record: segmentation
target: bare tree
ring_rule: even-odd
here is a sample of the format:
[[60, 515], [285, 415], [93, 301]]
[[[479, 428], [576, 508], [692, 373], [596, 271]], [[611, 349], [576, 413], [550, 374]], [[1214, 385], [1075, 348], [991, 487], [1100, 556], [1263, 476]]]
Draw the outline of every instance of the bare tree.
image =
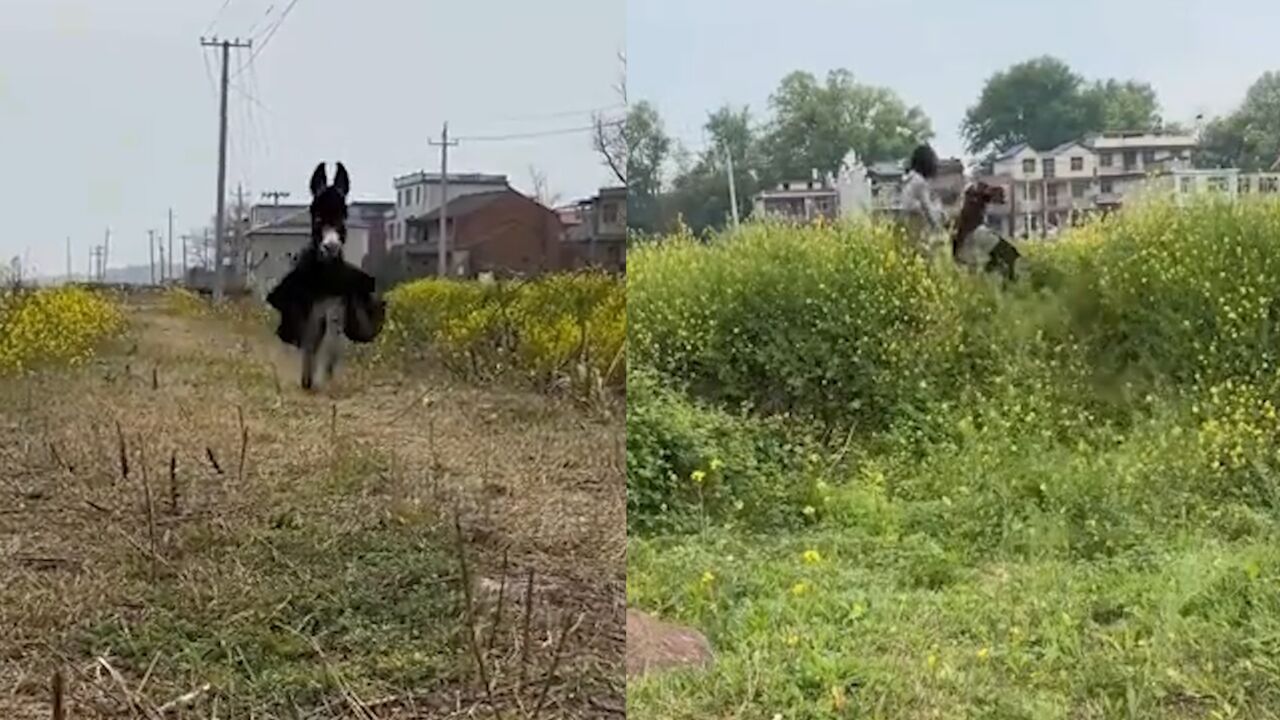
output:
[[528, 169], [531, 179], [533, 194], [534, 199], [545, 207], [553, 207], [561, 200], [561, 193], [555, 192], [551, 192], [548, 180], [546, 174], [534, 165], [530, 165]]
[[[593, 136], [593, 147], [601, 156], [605, 164], [616, 177], [621, 184], [627, 185], [627, 146], [625, 130], [625, 119], [611, 118], [602, 113], [596, 113], [593, 118], [594, 129]], [[620, 51], [618, 57], [621, 64], [620, 80], [612, 87], [620, 97], [625, 108], [627, 101], [626, 74], [626, 54]]]

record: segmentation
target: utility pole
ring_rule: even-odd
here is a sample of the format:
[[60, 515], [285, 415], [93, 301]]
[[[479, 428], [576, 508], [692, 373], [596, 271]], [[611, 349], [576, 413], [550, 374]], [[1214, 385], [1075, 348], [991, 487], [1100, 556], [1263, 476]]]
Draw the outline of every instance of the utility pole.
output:
[[441, 203], [439, 211], [439, 228], [440, 236], [438, 246], [438, 276], [443, 279], [448, 273], [448, 256], [449, 248], [447, 234], [448, 176], [448, 147], [458, 145], [457, 141], [448, 141], [448, 125], [447, 120], [443, 125], [441, 138], [439, 142], [429, 140], [429, 145], [438, 145], [441, 149]]
[[260, 194], [264, 198], [268, 198], [272, 200], [274, 206], [278, 206], [280, 198], [286, 198], [290, 196], [290, 193], [286, 191], [265, 191]]
[[165, 266], [166, 270], [165, 276], [171, 281], [173, 277], [173, 211], [171, 207], [168, 210], [168, 240], [167, 244], [168, 250], [167, 255], [168, 261]]
[[227, 140], [227, 102], [229, 79], [229, 56], [231, 48], [250, 48], [252, 41], [208, 39], [201, 37], [200, 42], [202, 47], [220, 47], [222, 51], [218, 161], [216, 213], [215, 218], [215, 259], [213, 297], [214, 302], [220, 302], [223, 297], [222, 245], [224, 238], [225, 191]]
[[100, 275], [103, 282], [106, 281], [107, 266], [109, 261], [110, 235], [110, 230], [108, 226], [105, 232], [104, 241], [102, 247], [100, 263]]
[[155, 251], [156, 247], [155, 234], [155, 230], [148, 230], [149, 239], [150, 277], [150, 284], [155, 286], [156, 282], [155, 269], [156, 271], [155, 260]]
[[182, 270], [181, 281], [183, 285], [187, 282], [187, 271], [188, 255], [189, 251], [187, 242], [189, 235], [183, 234], [181, 238], [182, 248], [182, 255], [181, 266]]
[[739, 213], [737, 204], [736, 187], [731, 152], [727, 146], [724, 149], [727, 167], [729, 193], [732, 215], [733, 226], [735, 230], [739, 228]]

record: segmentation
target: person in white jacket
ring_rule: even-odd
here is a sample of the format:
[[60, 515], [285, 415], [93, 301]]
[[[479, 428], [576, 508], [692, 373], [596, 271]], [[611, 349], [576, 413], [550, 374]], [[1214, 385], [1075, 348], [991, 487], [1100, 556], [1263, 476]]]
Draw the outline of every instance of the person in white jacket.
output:
[[935, 151], [927, 144], [921, 144], [912, 152], [902, 187], [902, 200], [906, 226], [909, 239], [926, 258], [932, 258], [945, 240], [946, 218], [942, 205], [931, 183], [938, 173], [939, 161]]

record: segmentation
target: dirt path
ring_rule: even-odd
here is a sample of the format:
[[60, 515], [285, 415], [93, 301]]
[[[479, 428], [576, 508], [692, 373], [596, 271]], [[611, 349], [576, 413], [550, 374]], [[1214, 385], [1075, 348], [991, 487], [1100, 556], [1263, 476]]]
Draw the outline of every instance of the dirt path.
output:
[[[594, 417], [530, 392], [474, 388], [436, 373], [410, 376], [347, 364], [332, 386], [310, 395], [297, 388], [297, 360], [263, 328], [245, 328], [226, 321], [176, 316], [142, 304], [131, 310], [131, 331], [118, 350], [85, 368], [35, 379], [0, 382], [0, 698], [0, 717], [49, 717], [49, 678], [61, 668], [75, 717], [100, 717], [159, 705], [208, 683], [190, 712], [199, 717], [434, 717], [464, 711], [486, 698], [509, 709], [543, 703], [542, 717], [612, 716], [623, 709], [625, 522], [622, 421]], [[559, 636], [566, 625], [573, 629], [556, 659]]]

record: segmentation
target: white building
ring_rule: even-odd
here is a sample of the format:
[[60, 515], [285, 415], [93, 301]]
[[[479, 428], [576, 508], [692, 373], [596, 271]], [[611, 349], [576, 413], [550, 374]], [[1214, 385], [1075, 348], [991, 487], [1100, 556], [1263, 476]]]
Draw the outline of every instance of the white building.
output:
[[[291, 204], [287, 205], [256, 205], [250, 209], [250, 227], [247, 233], [246, 254], [246, 276], [248, 285], [254, 294], [263, 297], [288, 273], [299, 254], [311, 242], [311, 219], [308, 205]], [[368, 269], [370, 256], [380, 256], [385, 240], [382, 221], [391, 203], [354, 201], [348, 205], [347, 235], [344, 247], [344, 259], [351, 264]]]
[[1179, 204], [1183, 204], [1193, 197], [1209, 194], [1216, 194], [1232, 199], [1250, 196], [1280, 196], [1280, 172], [1270, 173], [1242, 173], [1236, 169], [1178, 169], [1154, 179], [1151, 185], [1159, 191], [1171, 193]]
[[1001, 233], [1022, 236], [1043, 235], [1075, 223], [1089, 214], [1118, 207], [1126, 194], [1144, 186], [1151, 175], [1189, 167], [1196, 140], [1191, 136], [1148, 132], [1113, 132], [1090, 135], [1044, 151], [1036, 150], [1025, 143], [1014, 146], [994, 159], [989, 175], [979, 178], [989, 184], [1003, 185], [1006, 192], [1006, 205], [989, 207], [989, 223]]
[[809, 221], [819, 217], [830, 219], [852, 216], [870, 211], [872, 204], [872, 192], [866, 169], [858, 160], [855, 153], [850, 153], [841, 164], [840, 170], [833, 176], [820, 177], [817, 170], [813, 170], [810, 179], [784, 182], [776, 188], [759, 192], [753, 199], [753, 216], [758, 217], [777, 217]]
[[[389, 220], [386, 230], [389, 248], [415, 239], [409, 237], [408, 220], [426, 216], [441, 206], [441, 175], [437, 173], [418, 172], [394, 178], [396, 197], [393, 218]], [[507, 188], [510, 184], [506, 175], [467, 173], [450, 173], [448, 179], [448, 194], [450, 200], [467, 195], [491, 192]]]

